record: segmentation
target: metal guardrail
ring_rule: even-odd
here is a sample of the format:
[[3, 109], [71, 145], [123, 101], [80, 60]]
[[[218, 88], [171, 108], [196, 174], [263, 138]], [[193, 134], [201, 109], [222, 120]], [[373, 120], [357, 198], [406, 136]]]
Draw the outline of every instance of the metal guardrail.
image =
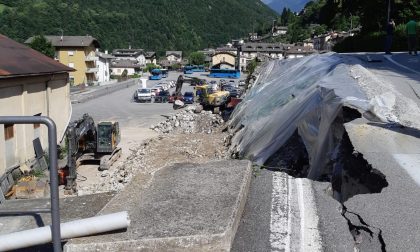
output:
[[[18, 214], [30, 214], [44, 212], [51, 212], [51, 217], [52, 221], [51, 228], [52, 239], [54, 252], [61, 252], [61, 237], [60, 224], [59, 201], [58, 183], [57, 156], [57, 131], [56, 126], [54, 122], [51, 118], [43, 116], [0, 116], [0, 124], [43, 124], [47, 126], [48, 130], [48, 139], [49, 161], [50, 181], [51, 205], [51, 209], [34, 209], [26, 211], [17, 211], [13, 213]], [[0, 209], [0, 214], [10, 214], [10, 211], [6, 211], [2, 212]]]

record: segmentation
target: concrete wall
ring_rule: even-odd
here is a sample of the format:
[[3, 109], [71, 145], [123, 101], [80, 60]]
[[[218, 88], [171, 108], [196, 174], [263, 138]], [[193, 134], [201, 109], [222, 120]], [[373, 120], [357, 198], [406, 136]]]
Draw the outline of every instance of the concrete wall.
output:
[[[57, 74], [55, 75], [33, 77], [25, 77], [0, 80], [0, 115], [5, 116], [31, 116], [36, 115], [49, 116], [55, 121], [57, 128], [57, 135], [59, 139], [64, 133], [71, 115], [70, 93], [68, 81], [68, 74]], [[21, 165], [35, 156], [34, 150], [32, 142], [36, 137], [40, 138], [42, 145], [44, 149], [48, 148], [48, 132], [46, 126], [42, 125], [38, 127], [31, 125], [13, 125], [14, 137], [5, 141], [5, 134], [4, 125], [0, 124], [0, 176], [9, 168], [15, 165]]]
[[86, 56], [91, 54], [94, 55], [95, 49], [94, 45], [83, 47], [56, 47], [56, 53], [58, 57], [59, 62], [65, 65], [72, 67], [77, 71], [70, 73], [70, 77], [74, 77], [74, 85], [79, 85], [83, 83], [87, 83], [91, 82], [96, 81], [95, 73], [86, 73], [88, 68], [95, 68], [95, 61], [86, 61]]

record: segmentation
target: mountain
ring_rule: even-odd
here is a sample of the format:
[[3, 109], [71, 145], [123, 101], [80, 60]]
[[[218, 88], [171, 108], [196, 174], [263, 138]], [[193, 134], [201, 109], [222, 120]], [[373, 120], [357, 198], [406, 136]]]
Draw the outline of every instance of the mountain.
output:
[[266, 4], [270, 7], [270, 8], [274, 10], [278, 13], [281, 14], [282, 11], [284, 7], [291, 9], [294, 12], [298, 12], [302, 10], [306, 3], [310, 1], [311, 0], [261, 0]]
[[198, 0], [152, 0], [35, 0], [0, 0], [0, 33], [20, 42], [25, 41], [28, 37], [40, 34], [47, 35], [90, 35], [98, 39], [103, 49], [127, 48], [130, 44], [132, 48], [140, 48], [156, 51], [161, 54], [167, 50], [180, 50], [188, 52], [209, 47], [214, 47], [233, 39], [246, 36], [253, 28], [271, 24], [272, 20], [277, 17], [276, 13], [260, 1], [250, 0], [214, 0], [210, 1]]

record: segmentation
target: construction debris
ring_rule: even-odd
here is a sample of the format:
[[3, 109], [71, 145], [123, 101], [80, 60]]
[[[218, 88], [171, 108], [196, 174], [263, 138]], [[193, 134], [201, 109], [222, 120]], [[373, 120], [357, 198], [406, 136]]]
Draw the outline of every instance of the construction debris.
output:
[[110, 170], [103, 171], [100, 176], [101, 183], [78, 188], [78, 194], [81, 195], [112, 191], [120, 191], [130, 182], [135, 175], [142, 174], [146, 177], [163, 167], [170, 164], [186, 162], [197, 163], [202, 163], [214, 160], [230, 159], [225, 142], [228, 137], [227, 133], [223, 132], [224, 122], [221, 116], [217, 114], [213, 114], [209, 111], [202, 111], [196, 114], [197, 108], [194, 106], [188, 106], [187, 108], [168, 118], [164, 121], [156, 125], [152, 125], [150, 128], [160, 133], [159, 137], [147, 140], [135, 147], [130, 149], [131, 155], [123, 162], [116, 163]]

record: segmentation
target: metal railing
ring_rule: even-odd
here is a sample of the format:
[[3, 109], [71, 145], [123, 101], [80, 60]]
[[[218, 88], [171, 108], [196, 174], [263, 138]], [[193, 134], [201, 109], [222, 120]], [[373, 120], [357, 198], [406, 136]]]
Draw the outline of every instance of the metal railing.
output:
[[[19, 211], [14, 211], [13, 213], [20, 214], [29, 214], [45, 212], [50, 212], [52, 221], [51, 224], [51, 230], [53, 246], [54, 252], [61, 252], [61, 237], [60, 224], [59, 201], [58, 181], [57, 158], [57, 131], [56, 126], [54, 122], [51, 118], [43, 116], [0, 116], [0, 124], [43, 124], [47, 126], [48, 130], [48, 134], [49, 166], [50, 175], [51, 209], [34, 209]], [[2, 211], [0, 208], [0, 214], [9, 214], [13, 212], [10, 211]]]

